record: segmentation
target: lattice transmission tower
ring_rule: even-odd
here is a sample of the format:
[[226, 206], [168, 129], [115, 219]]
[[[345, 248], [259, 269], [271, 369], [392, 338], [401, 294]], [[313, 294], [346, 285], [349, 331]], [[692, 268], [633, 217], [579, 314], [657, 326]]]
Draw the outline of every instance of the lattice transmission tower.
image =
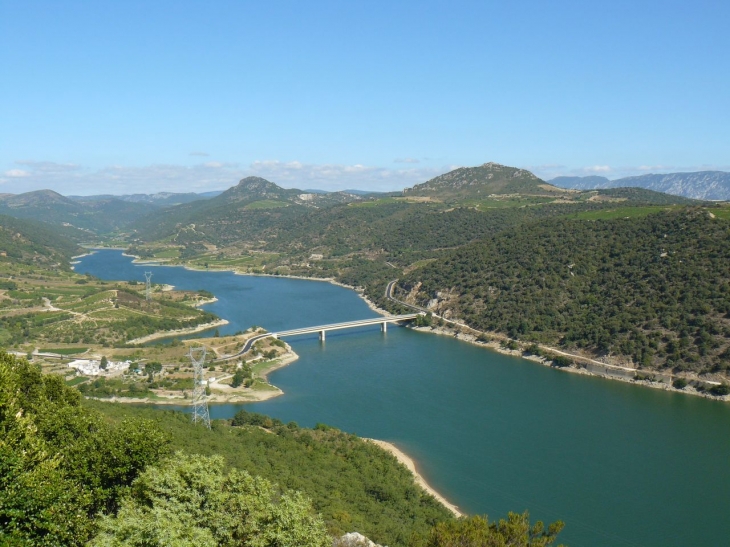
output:
[[191, 347], [188, 354], [191, 360], [194, 370], [194, 382], [192, 402], [193, 409], [192, 420], [195, 423], [201, 423], [209, 429], [211, 429], [209, 412], [206, 393], [206, 383], [204, 377], [203, 369], [206, 353], [206, 347]]
[[151, 284], [152, 272], [145, 272], [146, 286], [145, 292], [146, 300], [149, 301], [151, 300]]

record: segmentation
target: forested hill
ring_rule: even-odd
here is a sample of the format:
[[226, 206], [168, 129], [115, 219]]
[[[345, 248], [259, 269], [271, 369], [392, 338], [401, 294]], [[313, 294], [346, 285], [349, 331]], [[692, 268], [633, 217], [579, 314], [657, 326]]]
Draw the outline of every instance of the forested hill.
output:
[[57, 265], [62, 268], [66, 269], [71, 257], [81, 251], [80, 247], [66, 238], [57, 234], [53, 229], [41, 223], [0, 215], [0, 260], [47, 266]]
[[[266, 227], [282, 218], [286, 221], [303, 214], [309, 210], [362, 200], [361, 196], [343, 192], [317, 193], [306, 192], [298, 189], [285, 189], [274, 183], [260, 177], [246, 177], [224, 192], [210, 199], [183, 204], [152, 213], [136, 222], [134, 227], [139, 235], [146, 240], [153, 240], [192, 230], [191, 235], [195, 238], [194, 232], [201, 226], [216, 225], [227, 225], [231, 227], [227, 232], [233, 233], [241, 220], [245, 224], [252, 222], [254, 232]], [[183, 243], [189, 239], [186, 235], [182, 236]]]
[[517, 226], [477, 243], [458, 249], [418, 270], [413, 271], [398, 283], [399, 297], [460, 318], [478, 329], [502, 332], [523, 341], [535, 341], [595, 355], [620, 355], [642, 367], [727, 373], [730, 360], [730, 223], [701, 208], [649, 215], [645, 217], [595, 221], [556, 219]]
[[0, 213], [17, 218], [35, 220], [55, 226], [55, 228], [80, 241], [96, 234], [109, 232], [127, 227], [143, 215], [157, 208], [147, 203], [133, 203], [112, 198], [89, 201], [75, 201], [50, 190], [41, 190], [15, 195], [8, 194], [0, 196]]
[[568, 194], [569, 192], [546, 183], [527, 170], [502, 165], [490, 162], [476, 167], [464, 167], [456, 169], [408, 189], [404, 189], [404, 195], [436, 197], [441, 199], [456, 198], [483, 198], [493, 194], [552, 195]]

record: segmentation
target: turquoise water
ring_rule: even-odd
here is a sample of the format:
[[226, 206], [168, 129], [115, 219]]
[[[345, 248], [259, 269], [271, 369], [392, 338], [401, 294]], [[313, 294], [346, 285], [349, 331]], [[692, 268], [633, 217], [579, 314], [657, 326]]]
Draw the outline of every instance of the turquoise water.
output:
[[[285, 396], [245, 407], [310, 427], [320, 421], [359, 435], [393, 441], [418, 462], [419, 470], [436, 489], [467, 513], [485, 513], [496, 519], [511, 511], [530, 510], [533, 517], [548, 521], [563, 519], [567, 524], [560, 541], [572, 546], [655, 545], [726, 545], [730, 536], [728, 491], [730, 484], [730, 408], [727, 404], [558, 371], [459, 342], [450, 337], [432, 335], [394, 327], [384, 335], [376, 328], [328, 333], [324, 345], [313, 336], [288, 339], [301, 359], [271, 374], [270, 380], [285, 391]], [[194, 271], [165, 267], [136, 267], [118, 252], [104, 251], [83, 259], [76, 269], [106, 279], [144, 279], [143, 270], [152, 270], [154, 281], [191, 289], [206, 288], [221, 300], [207, 308], [232, 322], [222, 332], [234, 332], [255, 323], [272, 330], [370, 317], [375, 315], [354, 292], [325, 283]], [[231, 417], [241, 406], [223, 405], [210, 407], [213, 418]]]

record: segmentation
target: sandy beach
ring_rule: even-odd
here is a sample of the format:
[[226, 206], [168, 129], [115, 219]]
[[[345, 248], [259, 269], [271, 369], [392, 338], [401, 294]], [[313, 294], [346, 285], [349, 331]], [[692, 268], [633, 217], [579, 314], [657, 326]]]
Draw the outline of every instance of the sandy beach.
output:
[[460, 512], [456, 505], [452, 504], [447, 500], [428, 484], [422, 476], [418, 472], [415, 463], [412, 459], [393, 444], [385, 441], [373, 439], [363, 439], [377, 445], [395, 456], [398, 461], [406, 466], [410, 472], [414, 475], [417, 484], [436, 499], [457, 517], [461, 517], [465, 515]]

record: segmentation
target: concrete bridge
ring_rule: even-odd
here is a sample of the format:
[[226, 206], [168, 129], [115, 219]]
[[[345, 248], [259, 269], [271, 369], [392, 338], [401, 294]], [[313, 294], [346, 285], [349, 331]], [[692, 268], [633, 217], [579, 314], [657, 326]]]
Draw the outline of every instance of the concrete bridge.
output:
[[387, 324], [413, 320], [421, 314], [415, 313], [386, 317], [380, 317], [369, 319], [353, 321], [288, 330], [272, 333], [271, 336], [278, 338], [315, 333], [319, 333], [319, 340], [324, 341], [326, 336], [326, 332], [329, 331], [363, 327], [373, 325], [381, 325], [381, 332], [387, 332]]
[[387, 332], [387, 324], [411, 321], [423, 313], [413, 313], [409, 314], [385, 317], [379, 317], [368, 319], [294, 329], [285, 331], [265, 333], [257, 335], [247, 340], [242, 349], [238, 352], [232, 355], [223, 356], [213, 360], [213, 362], [218, 362], [225, 361], [239, 357], [249, 351], [256, 341], [269, 337], [280, 338], [284, 337], [318, 333], [321, 341], [325, 340], [327, 331], [356, 328], [373, 325], [381, 325], [381, 332]]

